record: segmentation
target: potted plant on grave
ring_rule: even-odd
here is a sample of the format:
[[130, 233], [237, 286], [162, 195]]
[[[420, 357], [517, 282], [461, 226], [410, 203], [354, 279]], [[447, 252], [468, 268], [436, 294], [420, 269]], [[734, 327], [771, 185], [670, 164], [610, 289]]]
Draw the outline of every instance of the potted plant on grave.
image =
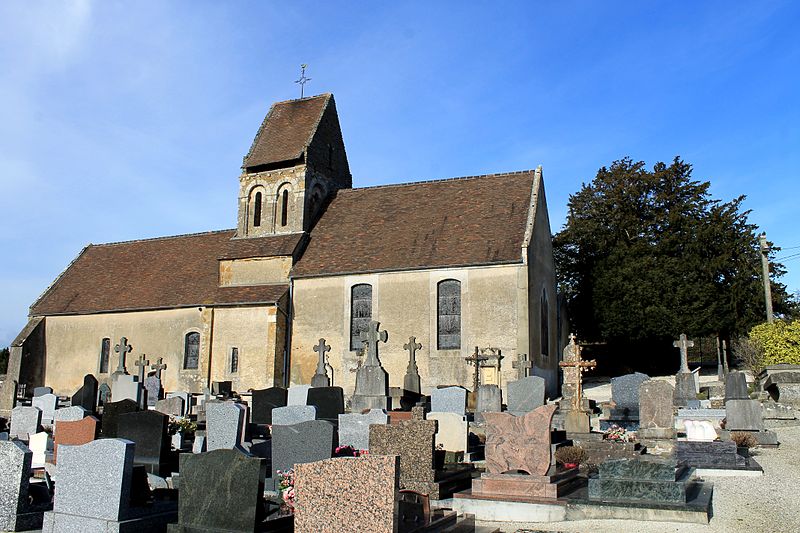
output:
[[613, 442], [625, 443], [635, 441], [635, 433], [627, 431], [626, 429], [616, 424], [612, 424], [608, 429], [603, 432], [603, 440], [607, 440]]
[[295, 491], [295, 474], [293, 468], [285, 471], [279, 470], [276, 471], [278, 478], [278, 490], [281, 496], [283, 503], [280, 511], [294, 513]]
[[578, 467], [586, 461], [587, 454], [583, 448], [579, 446], [560, 446], [555, 453], [556, 462], [566, 469], [570, 469]]
[[743, 457], [750, 457], [750, 449], [756, 447], [758, 443], [757, 439], [750, 433], [742, 431], [735, 431], [730, 434], [731, 440], [737, 444], [737, 454]]
[[172, 438], [173, 447], [178, 450], [183, 449], [184, 445], [186, 439], [194, 435], [197, 429], [197, 424], [186, 417], [179, 417], [170, 415], [169, 419], [168, 428], [168, 433]]

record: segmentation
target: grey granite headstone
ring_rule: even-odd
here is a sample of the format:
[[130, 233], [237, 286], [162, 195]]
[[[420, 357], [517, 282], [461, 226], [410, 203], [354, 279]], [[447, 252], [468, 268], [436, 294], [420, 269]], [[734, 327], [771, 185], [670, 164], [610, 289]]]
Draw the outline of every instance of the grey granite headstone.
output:
[[183, 397], [178, 396], [174, 396], [166, 399], [157, 401], [154, 406], [154, 410], [167, 415], [178, 416], [184, 416], [185, 410]]
[[184, 410], [181, 414], [181, 416], [186, 416], [192, 413], [192, 401], [193, 397], [190, 393], [183, 391], [174, 391], [166, 394], [166, 398], [169, 399], [175, 397], [179, 397], [183, 399], [183, 406]]
[[476, 421], [482, 421], [482, 413], [489, 412], [500, 412], [502, 407], [502, 396], [501, 389], [496, 385], [480, 385], [478, 391], [477, 404], [475, 414]]
[[272, 411], [272, 422], [273, 426], [280, 425], [291, 425], [316, 419], [316, 407], [307, 405], [286, 405], [288, 406], [275, 408]]
[[466, 411], [467, 390], [461, 387], [445, 387], [431, 390], [431, 411], [436, 412], [450, 412], [464, 415]]
[[287, 405], [306, 405], [308, 392], [312, 385], [295, 385], [288, 388], [288, 392], [287, 399]]
[[207, 450], [212, 451], [218, 449], [228, 449], [241, 448], [244, 436], [243, 430], [246, 417], [246, 409], [243, 405], [228, 401], [220, 402], [210, 401], [205, 403], [206, 411]]
[[655, 428], [674, 428], [674, 417], [673, 398], [674, 388], [669, 382], [658, 380], [649, 380], [642, 383], [639, 388], [639, 406], [640, 428], [644, 429]]
[[639, 410], [639, 388], [642, 383], [650, 379], [648, 375], [636, 372], [636, 373], [620, 376], [611, 379], [612, 399], [616, 404], [617, 409]]
[[51, 393], [47, 393], [34, 397], [32, 400], [32, 406], [41, 409], [42, 413], [42, 424], [48, 426], [52, 425], [57, 405], [58, 400], [57, 396]]
[[23, 443], [16, 441], [0, 441], [0, 499], [0, 531], [21, 531], [41, 528], [43, 511], [50, 508], [49, 498], [45, 501], [34, 503], [30, 488], [32, 453]]
[[334, 427], [331, 422], [323, 420], [312, 420], [293, 425], [273, 426], [272, 433], [272, 469], [271, 473], [273, 480], [277, 477], [277, 470], [285, 471], [292, 468], [297, 463], [307, 463], [329, 458], [332, 456], [334, 441]]
[[55, 411], [54, 421], [78, 421], [90, 415], [91, 413], [81, 406], [71, 406], [73, 407], [62, 408]]
[[202, 453], [207, 451], [206, 446], [207, 444], [206, 439], [206, 435], [196, 432], [194, 442], [193, 441], [192, 453], [196, 454], [198, 453]]
[[12, 410], [11, 417], [10, 429], [9, 433], [12, 438], [15, 437], [26, 441], [30, 436], [38, 432], [38, 429], [41, 424], [42, 412], [40, 408], [29, 406], [17, 406]]
[[733, 371], [728, 373], [725, 383], [725, 400], [726, 404], [730, 400], [750, 400], [747, 384], [745, 373], [739, 371]]
[[764, 427], [760, 402], [756, 400], [728, 400], [725, 404], [726, 422], [725, 429], [733, 431], [762, 431]]
[[147, 405], [151, 407], [155, 406], [156, 402], [161, 399], [163, 391], [161, 385], [161, 380], [156, 375], [145, 377], [144, 383], [144, 387], [147, 391]]
[[42, 386], [38, 387], [33, 388], [33, 398], [37, 397], [42, 396], [46, 394], [52, 394], [54, 390], [50, 387]]
[[369, 426], [372, 424], [388, 424], [388, 416], [386, 411], [379, 409], [373, 409], [363, 415], [358, 413], [344, 414], [338, 416], [339, 446], [350, 446], [358, 450], [369, 450]]
[[690, 372], [680, 372], [675, 375], [676, 383], [673, 399], [673, 405], [677, 407], [686, 406], [689, 401], [697, 399], [697, 391], [696, 376]]
[[114, 402], [118, 402], [127, 399], [134, 401], [140, 408], [144, 408], [144, 397], [146, 393], [141, 383], [139, 383], [135, 377], [127, 374], [116, 374], [113, 379], [112, 387], [112, 398]]
[[546, 383], [543, 378], [536, 376], [528, 376], [515, 381], [508, 382], [508, 391], [507, 408], [510, 413], [519, 416], [526, 414], [544, 404], [545, 398], [545, 389]]

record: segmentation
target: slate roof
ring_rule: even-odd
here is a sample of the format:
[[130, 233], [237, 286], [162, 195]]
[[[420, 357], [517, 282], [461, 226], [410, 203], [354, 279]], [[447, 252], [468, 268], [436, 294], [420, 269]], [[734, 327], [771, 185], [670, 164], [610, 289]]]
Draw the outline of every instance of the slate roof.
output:
[[523, 262], [522, 250], [534, 182], [534, 171], [519, 172], [366, 188], [339, 190], [312, 231], [307, 247], [291, 273], [296, 278], [341, 274]]
[[249, 152], [244, 159], [244, 168], [250, 168], [297, 160], [301, 158], [311, 140], [331, 96], [327, 93], [318, 96], [275, 103], [270, 109], [261, 126], [254, 140]]
[[235, 229], [213, 232], [99, 245], [89, 245], [31, 308], [31, 315], [83, 314], [100, 312], [216, 305], [276, 303], [288, 289], [286, 284], [242, 287], [219, 287], [219, 269], [218, 258], [239, 258], [259, 256], [291, 256], [304, 235], [294, 234], [245, 240], [233, 239]]

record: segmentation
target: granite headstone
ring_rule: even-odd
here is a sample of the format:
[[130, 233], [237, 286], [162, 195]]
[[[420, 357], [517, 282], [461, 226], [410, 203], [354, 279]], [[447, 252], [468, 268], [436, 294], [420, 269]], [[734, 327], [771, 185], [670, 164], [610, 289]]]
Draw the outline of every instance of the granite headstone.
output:
[[114, 402], [109, 402], [104, 405], [101, 429], [103, 438], [113, 438], [117, 437], [118, 425], [118, 420], [121, 415], [138, 411], [138, 406], [135, 401], [128, 399]]
[[640, 398], [639, 393], [639, 388], [642, 383], [650, 379], [648, 375], [637, 372], [635, 373], [611, 378], [612, 399], [616, 404], [616, 409], [638, 411]]
[[467, 390], [461, 387], [446, 387], [431, 390], [431, 412], [452, 412], [458, 414], [464, 415], [466, 412]]
[[291, 425], [316, 419], [316, 407], [309, 405], [286, 405], [288, 406], [275, 408], [272, 411], [272, 422], [273, 426], [282, 425]]
[[123, 414], [119, 416], [118, 423], [117, 437], [135, 442], [134, 457], [134, 464], [143, 465], [148, 473], [154, 474], [163, 477], [170, 473], [168, 461], [168, 455], [170, 451], [170, 440], [168, 434], [169, 417], [156, 411], [149, 410]]
[[288, 393], [287, 389], [280, 387], [270, 387], [270, 388], [252, 391], [252, 400], [251, 421], [255, 424], [272, 424], [272, 410], [277, 407], [283, 407], [287, 405], [287, 399]]
[[366, 413], [362, 414], [358, 413], [342, 414], [338, 415], [339, 446], [350, 446], [357, 450], [369, 450], [369, 443], [370, 425], [375, 424], [388, 424], [388, 417], [386, 411], [379, 409], [373, 409]]
[[545, 400], [545, 380], [537, 376], [528, 376], [515, 381], [507, 382], [508, 392], [507, 408], [510, 413], [517, 415], [523, 415], [543, 405]]
[[18, 441], [0, 441], [0, 501], [0, 531], [20, 531], [40, 529], [42, 525], [43, 512], [51, 507], [50, 498], [43, 498], [44, 502], [37, 500], [30, 484], [31, 476], [32, 452], [22, 443]]
[[51, 393], [47, 393], [35, 396], [32, 400], [32, 406], [41, 409], [42, 413], [42, 418], [41, 423], [45, 426], [51, 426], [53, 422], [58, 400], [57, 396]]
[[321, 419], [336, 421], [339, 415], [345, 412], [344, 405], [344, 397], [343, 388], [334, 386], [336, 387], [316, 387], [309, 389], [307, 396], [307, 405], [316, 407], [316, 418]]
[[287, 395], [287, 405], [307, 405], [307, 399], [308, 391], [312, 388], [311, 385], [294, 385], [289, 387]]
[[93, 374], [86, 374], [84, 378], [83, 384], [79, 390], [71, 397], [71, 406], [80, 406], [87, 410], [90, 414], [96, 412], [97, 408], [98, 390], [98, 381]]
[[272, 464], [271, 476], [274, 482], [277, 476], [277, 470], [287, 471], [297, 464], [317, 461], [331, 457], [335, 443], [334, 439], [335, 433], [333, 424], [324, 420], [313, 420], [291, 425], [274, 425], [272, 429]]
[[12, 410], [11, 417], [10, 429], [9, 433], [11, 438], [15, 437], [24, 440], [28, 440], [29, 436], [38, 432], [41, 424], [42, 412], [38, 407], [26, 406], [17, 406]]
[[220, 402], [210, 401], [205, 403], [206, 411], [207, 450], [211, 451], [219, 449], [241, 449], [244, 436], [244, 426], [246, 419], [246, 409], [243, 405], [229, 401]]

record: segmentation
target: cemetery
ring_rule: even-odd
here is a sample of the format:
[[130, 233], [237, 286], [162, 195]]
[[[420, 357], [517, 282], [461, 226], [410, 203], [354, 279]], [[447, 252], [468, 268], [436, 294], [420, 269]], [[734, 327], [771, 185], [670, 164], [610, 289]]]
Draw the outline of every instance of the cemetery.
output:
[[[769, 474], [758, 462], [762, 454], [781, 450], [780, 433], [798, 428], [792, 389], [794, 368], [770, 368], [749, 384], [746, 372], [729, 369], [719, 383], [688, 369], [687, 352], [693, 342], [682, 335], [675, 343], [682, 364], [675, 378], [634, 373], [611, 378], [598, 388], [588, 377], [597, 363], [583, 358], [583, 348], [573, 335], [564, 351], [562, 396], [547, 399], [543, 378], [531, 375], [522, 357], [517, 365], [518, 379], [507, 384], [507, 398], [497, 386], [483, 383], [482, 362], [491, 360], [478, 348], [464, 362], [473, 376], [475, 387], [443, 386], [421, 396], [413, 358], [415, 338], [408, 339], [411, 357], [405, 382], [414, 389], [395, 396], [417, 398], [412, 407], [394, 406], [378, 350], [387, 337], [375, 321], [362, 336], [367, 355], [351, 399], [327, 377], [323, 360], [313, 384], [238, 392], [227, 382], [215, 382], [201, 394], [164, 390], [160, 383], [161, 362], [151, 365], [143, 355], [136, 359], [137, 375], [127, 374], [126, 355], [132, 350], [125, 337], [118, 344], [119, 367], [106, 394], [90, 374], [73, 396], [57, 396], [47, 386], [34, 389], [30, 397], [16, 394], [0, 435], [0, 531], [34, 531], [305, 532], [508, 532], [536, 530], [570, 531], [570, 525], [645, 524], [711, 528], [722, 518], [715, 506], [717, 485], [733, 482], [764, 483]], [[698, 400], [701, 387], [721, 395], [713, 400]], [[314, 351], [325, 356], [325, 338]]]

